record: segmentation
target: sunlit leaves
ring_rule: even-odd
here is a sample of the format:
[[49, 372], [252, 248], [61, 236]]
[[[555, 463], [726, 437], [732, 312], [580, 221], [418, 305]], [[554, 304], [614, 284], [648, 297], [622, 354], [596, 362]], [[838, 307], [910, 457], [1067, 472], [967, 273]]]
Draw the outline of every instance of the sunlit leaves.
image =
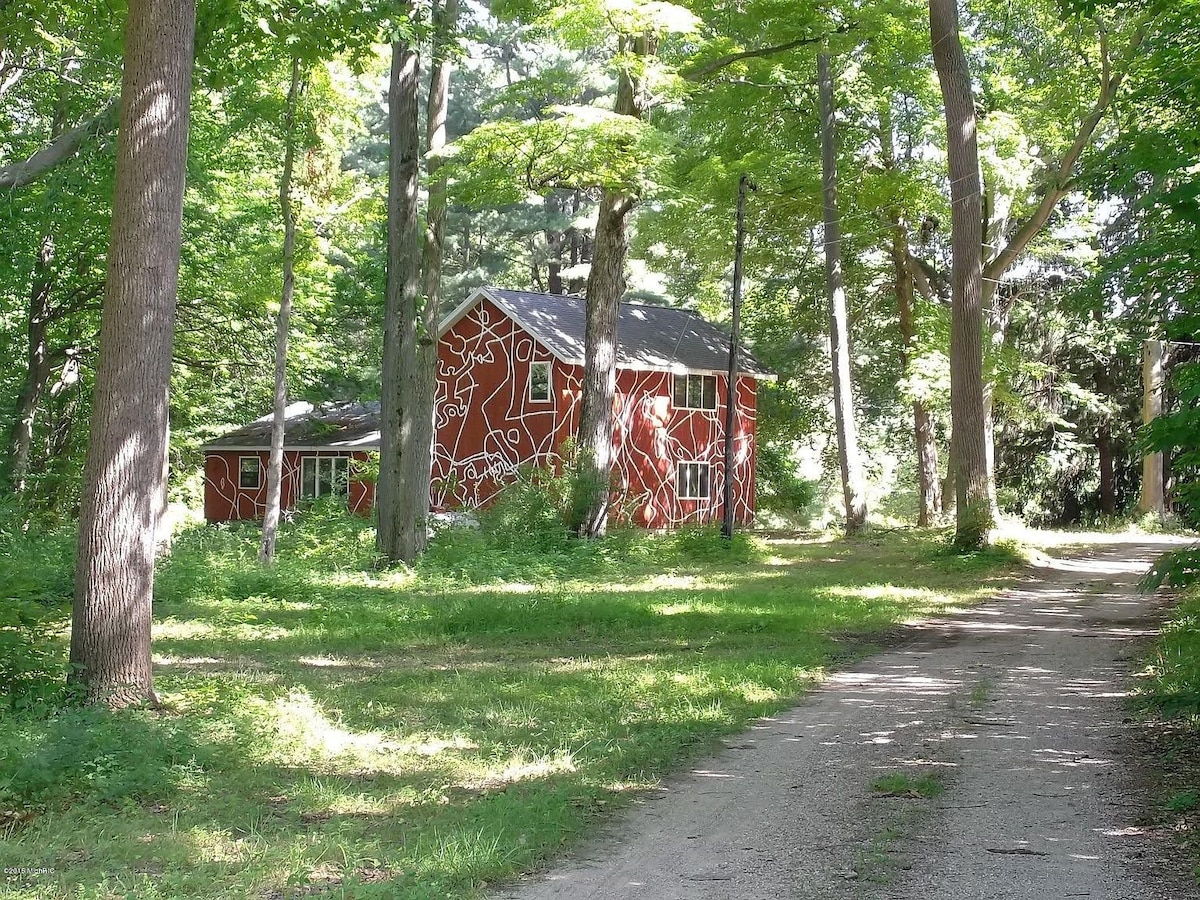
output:
[[655, 195], [669, 158], [669, 143], [662, 133], [643, 121], [592, 107], [556, 107], [549, 117], [525, 120], [501, 119], [486, 123], [449, 147], [448, 169], [451, 194], [461, 202], [479, 205], [504, 205], [562, 188], [617, 190], [643, 197]]

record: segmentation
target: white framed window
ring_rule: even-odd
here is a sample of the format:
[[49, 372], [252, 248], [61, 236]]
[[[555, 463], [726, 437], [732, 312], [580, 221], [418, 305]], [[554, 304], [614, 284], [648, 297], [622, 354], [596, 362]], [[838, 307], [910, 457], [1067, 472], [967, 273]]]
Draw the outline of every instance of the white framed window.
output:
[[702, 462], [678, 462], [677, 467], [677, 495], [679, 499], [706, 500], [710, 498], [710, 464]]
[[532, 402], [548, 402], [551, 398], [551, 363], [547, 361], [536, 361], [530, 363], [529, 378], [529, 386], [528, 399]]
[[256, 456], [240, 456], [239, 461], [239, 470], [238, 483], [240, 488], [247, 489], [259, 489], [262, 485], [262, 466], [261, 457]]
[[713, 375], [685, 374], [675, 374], [673, 381], [673, 406], [682, 409], [692, 409], [715, 410], [717, 406], [717, 377]]
[[326, 457], [306, 456], [301, 458], [301, 477], [300, 498], [305, 499], [314, 499], [331, 495], [348, 496], [349, 474], [349, 459], [345, 457]]

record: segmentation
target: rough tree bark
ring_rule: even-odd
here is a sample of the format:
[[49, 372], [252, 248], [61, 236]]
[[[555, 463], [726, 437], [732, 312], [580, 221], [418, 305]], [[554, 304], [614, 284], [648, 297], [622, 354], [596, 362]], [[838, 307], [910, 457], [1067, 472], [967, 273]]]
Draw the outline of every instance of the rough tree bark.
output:
[[171, 348], [177, 293], [195, 20], [193, 0], [130, 0], [125, 28], [121, 110], [107, 276], [89, 444], [83, 476], [70, 652], [73, 680], [82, 685], [88, 701], [118, 706], [154, 700], [150, 644], [156, 517], [165, 488], [162, 465], [166, 454]]
[[419, 60], [417, 47], [400, 40], [393, 44], [389, 86], [389, 164], [387, 264], [381, 407], [380, 475], [377, 490], [378, 531], [376, 544], [380, 555], [389, 565], [416, 559], [416, 524], [427, 512], [412, 508], [413, 486], [406, 477], [405, 456], [414, 450], [412, 402], [416, 392], [418, 302], [421, 283], [421, 257], [418, 216], [420, 137], [418, 124]]
[[259, 554], [259, 563], [266, 566], [273, 561], [281, 512], [283, 459], [287, 400], [287, 361], [291, 311], [293, 303], [296, 224], [291, 195], [295, 155], [297, 106], [303, 90], [300, 58], [293, 56], [290, 80], [285, 109], [284, 136], [284, 159], [279, 192], [279, 204], [284, 227], [282, 291], [277, 324], [271, 442], [267, 475], [267, 492]]
[[956, 528], [954, 544], [962, 550], [987, 546], [994, 526], [988, 483], [983, 368], [982, 243], [982, 201], [975, 111], [967, 60], [960, 39], [957, 0], [930, 0], [930, 24], [932, 49], [945, 107], [952, 214], [952, 304], [951, 365], [952, 460], [956, 477]]
[[[434, 398], [436, 390], [437, 335], [441, 314], [441, 273], [444, 254], [447, 205], [447, 186], [445, 177], [438, 174], [441, 163], [438, 155], [447, 143], [446, 126], [450, 83], [453, 65], [451, 49], [458, 18], [458, 0], [445, 0], [444, 6], [435, 4], [433, 13], [434, 39], [432, 50], [433, 64], [426, 113], [426, 144], [428, 181], [426, 223], [422, 253], [423, 304], [420, 312], [416, 353], [416, 386], [411, 408], [413, 415], [412, 468], [407, 478], [413, 515], [413, 535], [404, 543], [412, 549], [411, 563], [427, 547], [434, 432]], [[402, 453], [401, 466], [408, 469]]]
[[[1143, 344], [1142, 374], [1143, 391], [1142, 417], [1144, 426], [1148, 425], [1162, 414], [1165, 379], [1164, 374], [1163, 341], [1148, 339]], [[1140, 495], [1137, 509], [1139, 513], [1157, 515], [1160, 519], [1165, 516], [1166, 508], [1164, 490], [1165, 478], [1164, 453], [1151, 451], [1144, 456]]]
[[849, 329], [842, 269], [840, 223], [837, 205], [837, 159], [835, 107], [829, 54], [819, 53], [817, 59], [822, 155], [822, 189], [824, 212], [824, 244], [834, 406], [839, 460], [846, 516], [845, 527], [848, 534], [856, 533], [866, 525], [867, 508], [855, 421], [849, 354]]
[[[629, 247], [628, 225], [637, 197], [615, 190], [605, 190], [599, 205], [592, 262], [586, 289], [585, 362], [577, 443], [579, 458], [572, 514], [577, 532], [583, 537], [598, 538], [606, 533], [611, 501], [610, 484], [613, 454], [616, 347], [619, 307], [626, 285], [624, 267]], [[643, 76], [624, 65], [619, 73], [615, 113], [641, 119], [646, 107]], [[621, 38], [621, 52], [648, 58], [656, 53], [656, 39], [649, 34]]]

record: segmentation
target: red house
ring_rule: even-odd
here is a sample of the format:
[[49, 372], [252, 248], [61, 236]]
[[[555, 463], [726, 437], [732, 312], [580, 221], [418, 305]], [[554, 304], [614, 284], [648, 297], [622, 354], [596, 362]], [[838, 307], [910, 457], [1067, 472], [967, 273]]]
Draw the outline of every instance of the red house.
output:
[[[577, 429], [584, 354], [584, 304], [579, 297], [482, 288], [444, 318], [439, 333], [432, 509], [478, 508], [488, 503], [521, 466], [557, 465]], [[728, 395], [728, 336], [693, 312], [667, 307], [622, 303], [618, 323], [614, 489], [619, 508], [635, 523], [654, 528], [720, 520], [723, 514], [725, 412]], [[286, 428], [285, 507], [299, 499], [336, 490], [348, 491], [351, 508], [362, 511], [374, 499], [371, 485], [345, 481], [345, 459], [378, 448], [377, 404], [346, 404], [324, 409], [298, 408]], [[255, 478], [255, 462], [264, 474], [269, 416], [206, 446], [206, 516], [211, 522], [261, 516], [265, 477]], [[756, 381], [775, 377], [744, 351], [735, 387], [734, 484], [735, 519], [746, 525], [754, 518]]]

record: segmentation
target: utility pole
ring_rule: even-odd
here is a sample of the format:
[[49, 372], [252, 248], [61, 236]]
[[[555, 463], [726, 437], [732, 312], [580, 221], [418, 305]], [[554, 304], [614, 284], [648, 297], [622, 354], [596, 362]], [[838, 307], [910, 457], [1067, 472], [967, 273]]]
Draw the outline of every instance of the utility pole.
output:
[[725, 424], [723, 521], [722, 534], [726, 539], [732, 539], [734, 527], [735, 408], [737, 391], [738, 363], [738, 346], [740, 330], [740, 314], [745, 234], [744, 219], [745, 202], [747, 190], [756, 190], [757, 186], [745, 175], [741, 175], [739, 183], [736, 217], [736, 230], [732, 296], [732, 320], [729, 353]]

